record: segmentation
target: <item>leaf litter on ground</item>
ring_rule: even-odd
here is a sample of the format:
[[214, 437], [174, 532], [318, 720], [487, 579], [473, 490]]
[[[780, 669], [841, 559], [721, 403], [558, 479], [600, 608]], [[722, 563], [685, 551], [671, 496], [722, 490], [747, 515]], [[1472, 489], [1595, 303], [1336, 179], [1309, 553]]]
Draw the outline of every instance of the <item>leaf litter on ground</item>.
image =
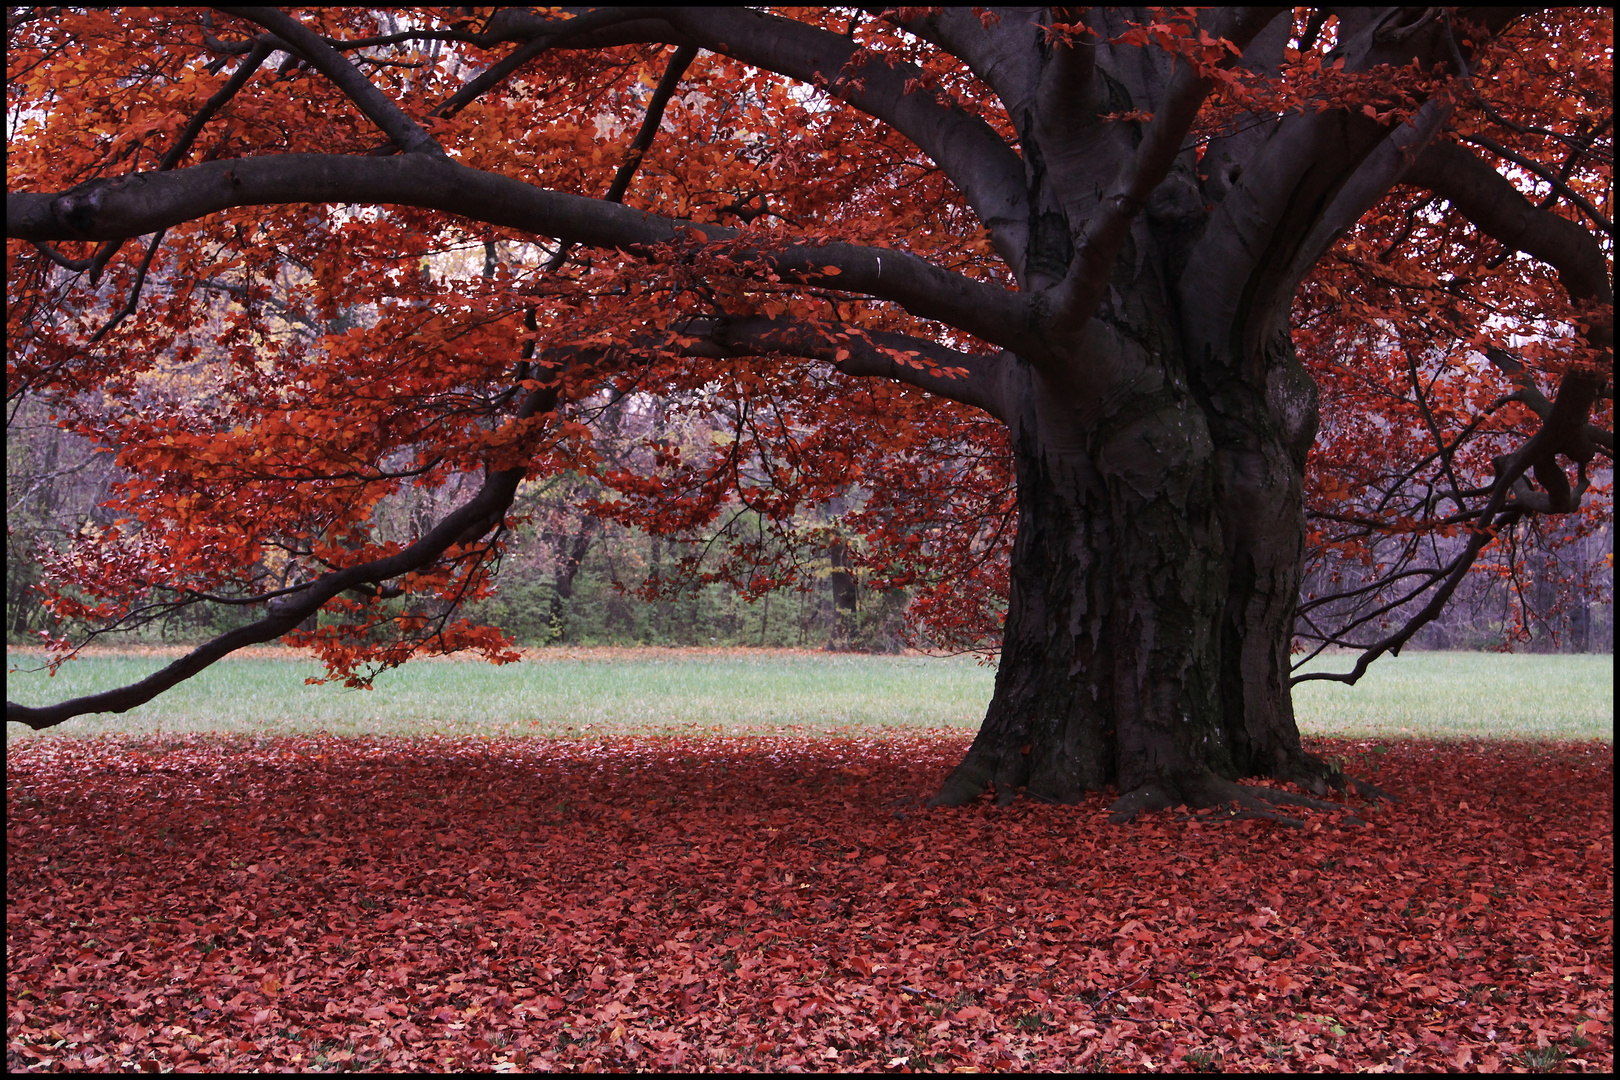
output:
[[570, 741], [297, 737], [44, 740], [13, 747], [7, 762], [7, 1057], [10, 1070], [484, 1069], [1139, 1070], [1157, 1069], [1613, 1071], [1612, 745], [1377, 743], [1312, 740], [1311, 747], [1403, 797], [1399, 805], [1359, 809], [1365, 828], [1312, 812], [1305, 830], [1168, 812], [1110, 826], [1103, 793], [1078, 806], [926, 808], [925, 800], [967, 746], [955, 731], [866, 739], [711, 736]]

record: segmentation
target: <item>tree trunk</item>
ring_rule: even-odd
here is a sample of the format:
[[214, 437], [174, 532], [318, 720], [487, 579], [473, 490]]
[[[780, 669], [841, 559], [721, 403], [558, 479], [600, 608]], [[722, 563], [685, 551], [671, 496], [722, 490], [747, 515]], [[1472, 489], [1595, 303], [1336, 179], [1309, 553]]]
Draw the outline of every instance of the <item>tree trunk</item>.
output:
[[858, 590], [847, 543], [840, 539], [832, 542], [829, 549], [830, 570], [829, 575], [831, 606], [831, 622], [829, 628], [827, 651], [848, 651], [854, 647], [854, 639]]
[[1303, 567], [1303, 454], [1315, 431], [1315, 393], [1284, 340], [1272, 344], [1262, 390], [1251, 392], [1213, 369], [1187, 374], [1165, 344], [1129, 345], [1115, 338], [1106, 347], [1137, 352], [1117, 366], [1137, 371], [1124, 393], [1097, 393], [1104, 410], [1070, 406], [1026, 366], [1020, 409], [1011, 417], [1018, 492], [1018, 530], [1012, 554], [1010, 597], [994, 694], [977, 739], [934, 800], [936, 805], [964, 805], [993, 785], [999, 804], [1011, 803], [1018, 788], [1042, 802], [1076, 803], [1087, 790], [1118, 789], [1115, 820], [1127, 820], [1139, 810], [1238, 803], [1243, 814], [1283, 820], [1266, 803], [1321, 805], [1317, 800], [1234, 784], [1239, 777], [1257, 775], [1296, 781], [1321, 795], [1348, 782], [1336, 769], [1301, 749], [1288, 683], [1292, 619]]
[[556, 537], [555, 581], [550, 602], [549, 620], [550, 636], [548, 643], [564, 639], [566, 635], [569, 603], [572, 599], [575, 580], [600, 524], [600, 519], [586, 514], [580, 521], [579, 530], [570, 538], [565, 533]]

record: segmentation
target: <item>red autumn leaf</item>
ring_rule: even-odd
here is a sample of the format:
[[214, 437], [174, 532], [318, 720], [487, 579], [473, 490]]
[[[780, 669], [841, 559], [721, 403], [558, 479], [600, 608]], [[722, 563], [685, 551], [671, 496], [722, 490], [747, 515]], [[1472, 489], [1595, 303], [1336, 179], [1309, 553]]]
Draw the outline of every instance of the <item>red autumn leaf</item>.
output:
[[[826, 738], [593, 740], [590, 746], [538, 741], [166, 737], [136, 751], [110, 739], [14, 742], [7, 758], [8, 1049], [19, 1061], [81, 1066], [130, 1046], [183, 1050], [210, 1071], [329, 1061], [360, 1069], [503, 1068], [522, 1050], [531, 1069], [632, 1068], [659, 1061], [692, 1069], [828, 1067], [875, 1069], [943, 1054], [953, 1067], [1123, 1070], [1144, 1061], [1255, 1070], [1277, 1067], [1449, 1069], [1528, 1061], [1552, 1048], [1606, 1072], [1612, 1065], [1612, 749], [1606, 744], [1314, 743], [1411, 796], [1360, 827], [1285, 832], [1273, 822], [1151, 821], [1128, 831], [1106, 826], [1106, 794], [1057, 810], [1032, 803], [891, 816], [896, 790], [923, 795], [966, 745], [961, 733], [915, 733], [868, 740]], [[894, 786], [853, 791], [834, 782], [855, 755]], [[828, 858], [841, 844], [905, 854], [882, 863]], [[321, 755], [344, 799], [326, 798], [303, 768]], [[578, 811], [567, 819], [535, 814], [563, 789]], [[1497, 808], [1460, 810], [1463, 793], [1493, 792]], [[270, 944], [266, 960], [249, 961], [245, 931]], [[219, 945], [204, 956], [191, 943], [212, 925]], [[741, 867], [760, 902], [735, 899]], [[271, 981], [282, 984], [273, 1008], [258, 1008]], [[432, 835], [466, 836], [462, 846], [434, 847]], [[320, 805], [325, 830], [308, 829], [309, 806]], [[241, 874], [274, 862], [282, 876]], [[384, 930], [382, 904], [404, 919]]]

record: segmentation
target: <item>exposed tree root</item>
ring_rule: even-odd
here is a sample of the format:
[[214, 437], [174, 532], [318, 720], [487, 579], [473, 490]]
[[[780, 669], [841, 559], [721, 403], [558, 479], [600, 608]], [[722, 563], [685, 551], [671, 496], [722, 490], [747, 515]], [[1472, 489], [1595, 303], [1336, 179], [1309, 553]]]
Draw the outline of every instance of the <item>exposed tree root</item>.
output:
[[1347, 777], [1348, 782], [1353, 785], [1358, 795], [1368, 801], [1381, 800], [1391, 802], [1400, 802], [1398, 797], [1368, 782], [1352, 777]]
[[[1228, 806], [1232, 812], [1225, 820], [1261, 819], [1293, 827], [1304, 827], [1304, 821], [1275, 809], [1284, 806], [1331, 812], [1346, 812], [1344, 804], [1267, 787], [1235, 783], [1201, 766], [1162, 775], [1122, 795], [1109, 807], [1113, 823], [1129, 823], [1137, 814], [1186, 806], [1198, 811]], [[1012, 804], [1022, 787], [1026, 796], [1045, 803], [1061, 803], [1066, 800], [1025, 787], [1030, 778], [1030, 754], [1008, 750], [999, 752], [971, 749], [927, 805], [956, 807], [971, 803], [993, 786], [998, 807]], [[1320, 796], [1352, 791], [1365, 800], [1399, 801], [1395, 796], [1370, 783], [1347, 775], [1340, 767], [1313, 754], [1298, 751], [1278, 758], [1267, 772], [1275, 779], [1294, 782]], [[1344, 824], [1365, 825], [1361, 818], [1350, 816], [1341, 819]]]
[[971, 750], [949, 775], [937, 794], [927, 802], [929, 807], [959, 807], [972, 802], [984, 792], [994, 772], [994, 763], [987, 760], [987, 756]]
[[1335, 811], [1343, 808], [1340, 804], [1305, 796], [1254, 785], [1233, 785], [1240, 789], [1251, 793], [1256, 797], [1276, 805], [1292, 805], [1327, 811]]
[[961, 806], [975, 801], [992, 783], [997, 791], [997, 805], [1009, 805], [1016, 797], [1016, 789], [1027, 785], [1030, 774], [1030, 756], [1027, 752], [1008, 750], [998, 754], [973, 748], [943, 784], [940, 791], [929, 802], [929, 806]]
[[1381, 800], [1392, 802], [1400, 801], [1396, 796], [1370, 783], [1348, 775], [1336, 764], [1309, 752], [1297, 751], [1277, 760], [1267, 774], [1276, 779], [1295, 782], [1318, 795], [1326, 796], [1332, 790], [1343, 792], [1353, 789], [1359, 796], [1368, 801]]
[[[1275, 806], [1297, 806], [1331, 812], [1347, 809], [1341, 804], [1265, 787], [1238, 784], [1218, 776], [1206, 768], [1197, 768], [1148, 782], [1121, 796], [1110, 808], [1112, 823], [1125, 823], [1133, 820], [1138, 813], [1185, 805], [1196, 810], [1230, 806], [1235, 807], [1231, 820], [1262, 819], [1294, 827], [1304, 827], [1304, 821], [1271, 809]], [[1361, 819], [1352, 816], [1343, 820], [1348, 824], [1366, 824]], [[1386, 798], [1394, 798], [1368, 784], [1368, 788]]]

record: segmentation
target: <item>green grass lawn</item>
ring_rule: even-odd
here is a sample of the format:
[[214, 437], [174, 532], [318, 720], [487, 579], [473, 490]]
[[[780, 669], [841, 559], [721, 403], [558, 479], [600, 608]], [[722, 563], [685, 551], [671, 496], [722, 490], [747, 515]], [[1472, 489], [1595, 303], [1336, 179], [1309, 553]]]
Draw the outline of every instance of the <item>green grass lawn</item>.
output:
[[[1611, 654], [1532, 655], [1479, 652], [1408, 652], [1399, 657], [1380, 657], [1356, 685], [1320, 681], [1296, 685], [1293, 697], [1301, 729], [1304, 734], [1345, 737], [1372, 735], [1391, 737], [1455, 738], [1614, 739], [1614, 668]], [[1305, 670], [1347, 672], [1354, 667], [1354, 656], [1318, 657]]]
[[[41, 734], [67, 735], [214, 732], [528, 736], [560, 737], [716, 730], [727, 732], [871, 731], [921, 728], [976, 728], [992, 691], [994, 671], [968, 657], [948, 658], [752, 653], [706, 654], [644, 650], [620, 658], [548, 659], [497, 667], [475, 662], [420, 662], [383, 675], [372, 692], [303, 684], [320, 669], [307, 659], [226, 659], [152, 702], [122, 716], [81, 717]], [[1378, 661], [1357, 686], [1311, 682], [1296, 688], [1296, 707], [1304, 734], [1338, 737], [1612, 739], [1614, 729], [1612, 656], [1411, 652]], [[7, 698], [40, 705], [133, 682], [168, 662], [159, 658], [101, 655], [67, 664], [54, 679], [25, 671], [7, 672]], [[1311, 670], [1348, 670], [1348, 657], [1314, 661]], [[8, 652], [8, 668], [37, 666], [34, 655]], [[20, 724], [7, 724], [8, 740], [36, 736]]]
[[[63, 733], [181, 731], [569, 736], [722, 730], [726, 732], [971, 727], [981, 719], [994, 674], [971, 659], [766, 653], [698, 654], [644, 650], [633, 658], [527, 661], [498, 667], [479, 662], [421, 662], [379, 676], [371, 692], [302, 684], [322, 670], [310, 660], [225, 660], [123, 717], [78, 718], [53, 730]], [[88, 693], [140, 679], [163, 664], [158, 659], [97, 656], [65, 666], [52, 681], [41, 674], [10, 673], [8, 697], [31, 705]], [[26, 732], [21, 725], [7, 724], [10, 738]]]

